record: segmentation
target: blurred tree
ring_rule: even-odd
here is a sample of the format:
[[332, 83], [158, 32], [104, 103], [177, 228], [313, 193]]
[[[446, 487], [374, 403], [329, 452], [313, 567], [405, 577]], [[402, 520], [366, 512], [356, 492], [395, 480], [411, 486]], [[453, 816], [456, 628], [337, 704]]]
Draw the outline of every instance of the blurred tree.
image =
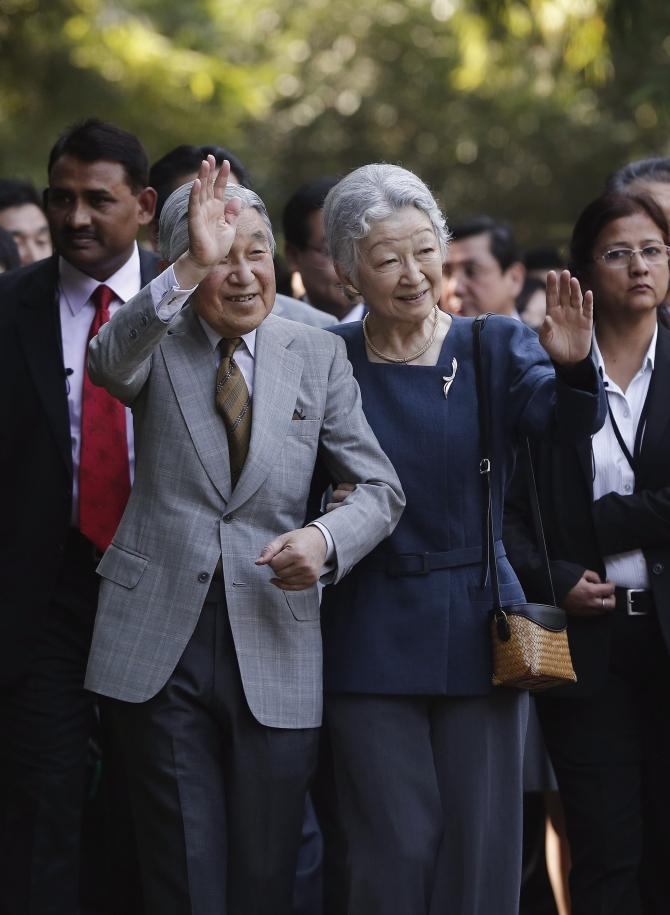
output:
[[598, 191], [609, 172], [631, 158], [668, 151], [668, 106], [664, 81], [670, 55], [670, 12], [647, 0], [635, 4], [589, 0], [443, 0], [357, 4], [339, 0], [339, 18], [324, 10], [303, 38], [311, 50], [284, 81], [287, 98], [276, 103], [258, 148], [276, 164], [271, 173], [291, 188], [297, 176], [342, 171], [376, 158], [399, 162], [417, 171], [439, 194], [452, 221], [481, 211], [512, 221], [525, 244], [564, 240], [577, 213]]
[[297, 184], [317, 174], [343, 172], [367, 161], [386, 159], [415, 169], [439, 194], [452, 221], [482, 210], [513, 222], [523, 242], [563, 241], [578, 210], [597, 192], [609, 171], [633, 157], [669, 152], [666, 76], [670, 55], [670, 7], [647, 0], [455, 0], [207, 0], [0, 0], [0, 173], [29, 176], [43, 183], [45, 155], [60, 129], [79, 117], [94, 113], [138, 132], [154, 158], [179, 142], [219, 142], [234, 149], [249, 165], [275, 214]]

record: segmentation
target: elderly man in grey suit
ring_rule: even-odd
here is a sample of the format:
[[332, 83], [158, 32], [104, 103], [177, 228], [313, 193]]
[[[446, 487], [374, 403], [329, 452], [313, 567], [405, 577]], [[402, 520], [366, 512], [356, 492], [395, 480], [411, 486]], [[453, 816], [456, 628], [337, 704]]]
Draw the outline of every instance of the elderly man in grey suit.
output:
[[[317, 582], [325, 566], [336, 581], [393, 529], [405, 503], [398, 479], [367, 424], [342, 342], [334, 335], [268, 314], [275, 296], [272, 230], [262, 201], [249, 189], [226, 186], [227, 164], [213, 183], [211, 161], [205, 162], [190, 192], [176, 191], [161, 219], [162, 250], [174, 264], [126, 305], [90, 344], [89, 368], [92, 378], [134, 409], [137, 458], [135, 484], [122, 522], [98, 569], [103, 581], [85, 685], [108, 698], [129, 771], [148, 915], [282, 915], [289, 912], [305, 794], [314, 766], [321, 713], [321, 649]], [[357, 487], [338, 510], [305, 527], [306, 508], [317, 452], [334, 480], [354, 481]]]

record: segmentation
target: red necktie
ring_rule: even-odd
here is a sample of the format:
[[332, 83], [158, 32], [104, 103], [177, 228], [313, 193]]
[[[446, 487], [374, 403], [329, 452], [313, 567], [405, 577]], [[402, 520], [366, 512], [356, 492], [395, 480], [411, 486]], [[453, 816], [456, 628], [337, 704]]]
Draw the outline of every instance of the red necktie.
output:
[[[130, 484], [125, 407], [104, 389], [93, 384], [86, 369], [84, 375], [82, 399], [81, 442], [79, 477], [79, 530], [101, 550], [105, 550], [110, 543], [124, 511], [130, 492]], [[110, 288], [103, 284], [95, 289], [90, 299], [97, 308], [89, 333], [89, 341], [97, 334], [102, 325], [109, 320], [109, 304], [115, 295]]]

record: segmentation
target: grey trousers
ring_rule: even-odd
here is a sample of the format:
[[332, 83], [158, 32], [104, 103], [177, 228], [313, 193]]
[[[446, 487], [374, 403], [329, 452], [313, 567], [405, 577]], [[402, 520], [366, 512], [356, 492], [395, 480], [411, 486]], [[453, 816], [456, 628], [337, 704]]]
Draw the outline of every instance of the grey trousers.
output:
[[281, 729], [262, 726], [251, 714], [243, 690], [221, 582], [213, 583], [192, 637], [168, 683], [150, 701], [135, 704], [113, 700], [107, 702], [126, 761], [138, 838], [146, 915], [290, 915], [307, 788], [316, 764], [318, 729]]
[[502, 689], [483, 697], [429, 697], [423, 696], [327, 695], [327, 721], [332, 741], [338, 798], [348, 845], [349, 915], [518, 915], [521, 870], [523, 774], [523, 755], [528, 709], [527, 693]]

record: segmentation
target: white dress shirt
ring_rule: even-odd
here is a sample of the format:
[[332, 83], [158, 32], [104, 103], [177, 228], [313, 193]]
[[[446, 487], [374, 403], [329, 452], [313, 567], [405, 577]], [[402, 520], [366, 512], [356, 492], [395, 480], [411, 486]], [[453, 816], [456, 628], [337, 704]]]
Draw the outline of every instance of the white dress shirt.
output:
[[[171, 265], [151, 282], [151, 292], [157, 315], [163, 321], [167, 323], [175, 318], [194, 289], [183, 290], [179, 287]], [[235, 360], [246, 382], [250, 397], [253, 393], [256, 329], [241, 337], [241, 342], [235, 353]], [[335, 553], [334, 540], [326, 527], [316, 520], [310, 524], [318, 528], [326, 541], [327, 549], [325, 563], [322, 572], [322, 577], [329, 574], [335, 566], [333, 562]], [[216, 349], [223, 337], [198, 314], [199, 321], [212, 347], [213, 370], [216, 371], [220, 360]]]
[[358, 303], [351, 308], [351, 309], [340, 321], [339, 323], [344, 324], [362, 320], [365, 314], [365, 303]]
[[[603, 359], [594, 334], [593, 345], [593, 357], [603, 381], [611, 410], [622, 437], [632, 456], [637, 429], [648, 392], [654, 366], [657, 337], [656, 329], [641, 367], [631, 381], [625, 393], [606, 373]], [[611, 492], [627, 495], [634, 493], [635, 483], [634, 473], [618, 442], [608, 413], [604, 426], [592, 438], [592, 444], [595, 472], [593, 483], [593, 492], [595, 500]], [[648, 589], [650, 585], [646, 563], [642, 550], [633, 550], [604, 557], [607, 578], [619, 587]]]
[[[67, 385], [73, 472], [73, 490], [71, 524], [78, 528], [79, 520], [79, 471], [81, 444], [82, 394], [89, 332], [97, 310], [90, 297], [101, 282], [83, 273], [63, 258], [59, 258], [59, 301], [63, 355]], [[141, 289], [141, 281], [139, 251], [136, 244], [133, 252], [124, 265], [103, 283], [113, 291], [115, 297], [110, 304], [110, 318], [130, 298]], [[131, 410], [126, 409], [126, 426], [131, 482], [134, 474], [134, 442]]]

